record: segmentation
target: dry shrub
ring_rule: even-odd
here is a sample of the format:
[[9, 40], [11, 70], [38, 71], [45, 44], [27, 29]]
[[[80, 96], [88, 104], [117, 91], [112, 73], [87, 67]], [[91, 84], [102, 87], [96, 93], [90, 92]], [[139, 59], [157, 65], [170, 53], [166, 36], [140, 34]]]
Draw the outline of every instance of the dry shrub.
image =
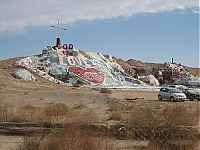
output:
[[41, 131], [31, 136], [27, 137], [24, 138], [23, 143], [19, 146], [19, 150], [68, 150], [77, 149], [89, 150], [106, 149], [106, 143], [96, 139], [95, 136], [79, 128], [74, 126], [75, 127], [67, 127], [63, 129], [51, 129], [53, 130], [47, 132], [45, 131]]
[[112, 93], [111, 89], [105, 88], [101, 88], [100, 91], [100, 93], [103, 93], [112, 94]]
[[22, 106], [18, 107], [15, 108], [5, 104], [1, 104], [0, 107], [0, 122], [11, 122], [20, 123], [25, 122], [40, 123], [48, 125], [59, 123], [73, 122], [87, 124], [92, 124], [100, 121], [98, 116], [95, 112], [91, 110], [85, 111], [74, 111], [69, 107], [62, 103], [51, 103], [44, 107], [36, 107], [29, 105]]
[[0, 106], [0, 122], [5, 122], [9, 121], [10, 116], [9, 111], [9, 107], [6, 105], [1, 103]]
[[1, 103], [0, 108], [0, 121], [3, 122], [14, 122], [18, 123], [23, 122], [34, 122], [36, 121], [38, 117], [37, 115], [38, 111], [36, 111], [36, 108], [32, 106], [28, 105], [15, 108], [6, 104], [2, 105]]
[[3, 122], [14, 122], [18, 123], [25, 122], [32, 122], [37, 123], [41, 122], [56, 123], [60, 120], [60, 118], [66, 115], [70, 110], [71, 109], [64, 104], [50, 103], [50, 104], [44, 107], [45, 108], [36, 107], [29, 105], [22, 106], [18, 107], [15, 108], [7, 105], [0, 105], [0, 121]]
[[43, 113], [44, 117], [43, 116], [44, 121], [51, 123], [57, 123], [63, 119], [63, 116], [65, 116], [72, 110], [69, 107], [62, 103], [50, 103], [48, 106], [44, 107]]
[[48, 123], [63, 123], [63, 124], [67, 122], [72, 122], [86, 124], [91, 124], [99, 122], [99, 118], [97, 114], [93, 111], [92, 110], [84, 111], [73, 111], [72, 108], [69, 107], [64, 104], [60, 103], [52, 103], [50, 104], [44, 108], [43, 115], [44, 113], [43, 122]]
[[77, 123], [86, 124], [93, 124], [99, 122], [100, 122], [100, 120], [98, 116], [94, 111], [90, 110], [89, 111], [75, 112], [73, 112], [72, 116], [71, 116], [73, 120], [72, 121]]
[[39, 122], [42, 118], [41, 114], [41, 110], [38, 108], [31, 105], [24, 105], [26, 106], [22, 106], [18, 108], [15, 109], [17, 110], [13, 110], [14, 112], [12, 116], [13, 116], [11, 120], [10, 121], [19, 123], [22, 122], [35, 122], [33, 123]]
[[130, 135], [128, 136], [135, 137], [151, 140], [150, 141], [150, 143], [155, 143], [151, 145], [157, 146], [163, 148], [164, 144], [165, 145], [169, 146], [172, 141], [181, 140], [189, 140], [196, 141], [197, 139], [197, 131], [191, 126], [197, 125], [198, 121], [199, 111], [192, 112], [185, 107], [183, 106], [178, 106], [170, 105], [168, 106], [164, 106], [162, 110], [152, 110], [152, 109], [148, 107], [140, 108], [136, 108], [132, 113], [128, 121], [127, 122], [127, 127], [130, 131]]
[[111, 117], [108, 119], [113, 120], [121, 120], [123, 117], [124, 113], [126, 110], [126, 109], [123, 103], [113, 103], [111, 104], [110, 105]]

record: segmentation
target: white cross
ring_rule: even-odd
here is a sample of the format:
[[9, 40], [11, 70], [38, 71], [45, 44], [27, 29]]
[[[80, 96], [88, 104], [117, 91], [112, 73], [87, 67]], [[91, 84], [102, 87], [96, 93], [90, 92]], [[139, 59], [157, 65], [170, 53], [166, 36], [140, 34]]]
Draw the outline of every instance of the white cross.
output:
[[59, 39], [60, 35], [60, 29], [64, 30], [68, 30], [66, 28], [62, 28], [61, 29], [60, 24], [58, 19], [58, 26], [52, 26], [50, 27], [57, 28], [57, 36]]

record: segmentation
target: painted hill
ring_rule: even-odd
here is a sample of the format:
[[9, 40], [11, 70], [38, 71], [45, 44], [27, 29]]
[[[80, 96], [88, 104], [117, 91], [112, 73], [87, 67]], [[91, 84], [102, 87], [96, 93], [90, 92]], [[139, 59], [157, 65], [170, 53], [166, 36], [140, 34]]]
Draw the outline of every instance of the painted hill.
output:
[[[42, 54], [37, 55], [24, 58], [16, 62], [16, 66], [23, 67], [51, 81], [61, 84], [67, 84], [68, 86], [73, 85], [83, 85], [105, 87], [127, 87], [125, 86], [132, 87], [145, 87], [143, 86], [149, 87], [145, 83], [125, 73], [124, 69], [109, 55], [104, 55], [100, 53], [89, 52], [83, 51], [78, 51], [73, 48], [73, 45], [68, 45], [64, 44], [66, 45], [53, 47], [48, 47], [48, 49], [43, 50]], [[25, 70], [21, 70], [14, 73], [21, 78], [24, 73], [24, 78], [30, 77], [31, 79], [35, 77], [31, 77]]]

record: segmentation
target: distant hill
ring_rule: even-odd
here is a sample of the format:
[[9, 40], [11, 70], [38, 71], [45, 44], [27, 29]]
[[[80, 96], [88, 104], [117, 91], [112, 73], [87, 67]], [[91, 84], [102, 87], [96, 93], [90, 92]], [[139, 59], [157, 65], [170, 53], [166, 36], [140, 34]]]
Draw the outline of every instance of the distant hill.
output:
[[[132, 59], [126, 60], [128, 61], [123, 60], [120, 58], [118, 58], [114, 57], [114, 60], [126, 70], [124, 71], [133, 70], [144, 70], [148, 72], [148, 71], [153, 69], [154, 68], [162, 68], [164, 67], [164, 63], [162, 64], [158, 63], [154, 63], [144, 62], [138, 60]], [[184, 69], [189, 72], [195, 76], [200, 76], [200, 68], [196, 68], [185, 66], [183, 64]]]
[[200, 78], [200, 68], [196, 68], [184, 66], [187, 71], [196, 76], [199, 76]]

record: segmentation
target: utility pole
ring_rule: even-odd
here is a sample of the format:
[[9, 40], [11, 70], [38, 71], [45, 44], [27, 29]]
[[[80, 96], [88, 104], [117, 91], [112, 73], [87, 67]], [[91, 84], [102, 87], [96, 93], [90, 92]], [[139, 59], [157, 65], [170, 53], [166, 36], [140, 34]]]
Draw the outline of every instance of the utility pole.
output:
[[57, 47], [61, 46], [60, 34], [60, 30], [68, 30], [66, 28], [62, 28], [60, 27], [60, 23], [58, 19], [58, 25], [56, 26], [50, 26], [57, 29], [57, 40], [56, 45]]

